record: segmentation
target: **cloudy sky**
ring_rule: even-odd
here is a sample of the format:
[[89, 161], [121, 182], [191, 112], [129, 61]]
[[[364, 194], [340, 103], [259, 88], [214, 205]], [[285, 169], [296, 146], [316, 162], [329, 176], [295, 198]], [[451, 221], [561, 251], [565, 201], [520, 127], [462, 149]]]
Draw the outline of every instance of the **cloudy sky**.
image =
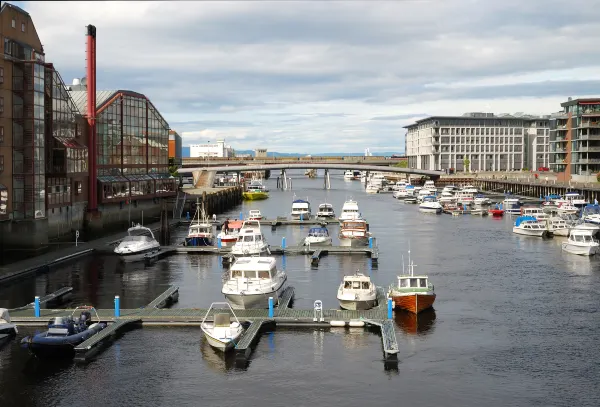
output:
[[97, 25], [98, 89], [128, 89], [147, 94], [173, 128], [182, 134], [185, 145], [223, 138], [237, 150], [266, 146], [270, 151], [315, 153], [333, 152], [396, 151], [404, 150], [404, 125], [427, 115], [457, 115], [468, 111], [519, 112], [547, 114], [560, 110], [560, 103], [568, 97], [600, 95], [600, 0], [452, 0], [382, 1], [90, 2], [14, 2], [31, 14], [49, 61], [54, 63], [67, 83], [85, 74], [85, 25]]

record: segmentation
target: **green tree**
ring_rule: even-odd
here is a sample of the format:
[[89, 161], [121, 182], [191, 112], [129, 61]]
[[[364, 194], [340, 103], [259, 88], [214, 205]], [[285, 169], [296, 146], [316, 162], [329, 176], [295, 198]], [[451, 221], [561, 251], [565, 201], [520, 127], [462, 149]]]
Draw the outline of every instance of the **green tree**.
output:
[[175, 161], [174, 158], [169, 158], [169, 165], [168, 169], [171, 176], [177, 177], [178, 175], [177, 171], [179, 166], [175, 165]]
[[403, 168], [408, 168], [408, 160], [403, 160], [399, 162], [393, 165], [396, 167]]
[[463, 161], [464, 167], [464, 171], [467, 172], [469, 171], [470, 161], [468, 158], [465, 158]]

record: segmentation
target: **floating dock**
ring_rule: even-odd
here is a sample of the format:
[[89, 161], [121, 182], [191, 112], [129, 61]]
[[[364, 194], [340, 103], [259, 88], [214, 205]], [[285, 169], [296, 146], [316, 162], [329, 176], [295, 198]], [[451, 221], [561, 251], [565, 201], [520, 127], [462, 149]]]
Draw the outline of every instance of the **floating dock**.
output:
[[[377, 288], [378, 305], [370, 310], [355, 311], [335, 309], [322, 309], [321, 301], [315, 301], [314, 309], [299, 309], [291, 308], [294, 296], [294, 287], [287, 287], [281, 296], [279, 306], [272, 309], [243, 309], [234, 311], [239, 320], [249, 325], [236, 346], [236, 358], [247, 359], [251, 353], [252, 346], [259, 340], [260, 334], [266, 330], [272, 330], [278, 326], [290, 326], [317, 329], [348, 326], [374, 328], [381, 332], [383, 352], [386, 364], [397, 362], [398, 345], [392, 320], [392, 314], [389, 300], [381, 287]], [[144, 308], [119, 310], [117, 298], [115, 300], [115, 309], [97, 309], [99, 322], [105, 322], [110, 325], [99, 333], [76, 347], [76, 360], [85, 361], [106, 347], [124, 328], [142, 325], [173, 326], [199, 326], [209, 309], [189, 308], [181, 308], [169, 309], [165, 307], [177, 301], [179, 294], [177, 286], [171, 286]], [[31, 309], [22, 308], [11, 311], [11, 321], [17, 325], [38, 326], [46, 326], [50, 317], [71, 315], [72, 310], [66, 309], [55, 310], [47, 309], [40, 310], [40, 316], [36, 317]], [[229, 309], [212, 309], [206, 320], [211, 320], [215, 313], [230, 312]], [[92, 319], [96, 321], [96, 316], [93, 312]]]

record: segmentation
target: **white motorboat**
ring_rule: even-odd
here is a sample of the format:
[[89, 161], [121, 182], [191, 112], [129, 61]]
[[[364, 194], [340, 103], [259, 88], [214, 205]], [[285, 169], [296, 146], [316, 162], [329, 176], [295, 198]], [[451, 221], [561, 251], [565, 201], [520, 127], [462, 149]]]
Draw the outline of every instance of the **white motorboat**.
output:
[[556, 236], [569, 236], [570, 228], [566, 221], [559, 217], [549, 217], [546, 221], [549, 232]]
[[11, 324], [11, 320], [8, 309], [0, 308], [0, 335], [4, 335], [15, 336], [18, 332], [16, 324], [12, 323]]
[[365, 190], [367, 194], [376, 194], [380, 192], [380, 187], [376, 186], [375, 184], [369, 183], [368, 183]]
[[572, 205], [568, 202], [559, 202], [556, 208], [557, 213], [562, 214], [576, 214], [579, 212], [580, 208], [577, 207]]
[[359, 209], [357, 202], [351, 199], [347, 200], [344, 203], [338, 219], [340, 223], [347, 220], [362, 219], [362, 216]]
[[184, 240], [184, 246], [212, 246], [214, 238], [213, 227], [212, 223], [208, 219], [203, 209], [200, 209], [200, 205], [197, 204], [197, 209], [188, 229], [188, 234]]
[[321, 218], [335, 218], [335, 214], [334, 209], [332, 205], [328, 203], [323, 203], [319, 205], [318, 210], [316, 214], [316, 217]]
[[593, 236], [594, 232], [590, 230], [573, 229], [570, 234], [567, 242], [562, 242], [562, 250], [573, 254], [590, 256], [596, 254], [600, 251], [600, 243]]
[[423, 202], [419, 205], [419, 209], [421, 212], [430, 213], [441, 214], [443, 210], [443, 209], [442, 205], [438, 202], [435, 196], [426, 196], [423, 198]]
[[250, 210], [248, 216], [248, 220], [262, 220], [263, 218], [263, 217], [260, 210], [256, 209], [252, 209], [254, 210]]
[[342, 222], [339, 234], [340, 246], [349, 247], [354, 247], [367, 245], [369, 237], [371, 236], [367, 222], [363, 219], [356, 219], [352, 220], [347, 220]]
[[311, 216], [311, 209], [310, 204], [308, 201], [300, 199], [295, 199], [292, 203], [292, 207], [290, 216], [292, 220], [310, 220]]
[[367, 310], [372, 308], [377, 305], [377, 294], [375, 285], [371, 281], [370, 277], [362, 274], [357, 271], [354, 275], [344, 277], [338, 289], [337, 298], [341, 307], [348, 310]]
[[[201, 329], [205, 336], [210, 346], [221, 351], [226, 352], [234, 347], [243, 333], [243, 327], [235, 314], [229, 303], [216, 302], [211, 304], [201, 323]], [[216, 312], [213, 315], [213, 321], [206, 321], [213, 307], [217, 311], [216, 306], [222, 306], [226, 305], [225, 313], [221, 312]], [[231, 322], [231, 315], [235, 320]]]
[[582, 210], [581, 217], [585, 223], [600, 224], [600, 205], [588, 204]]
[[437, 190], [423, 187], [418, 193], [417, 198], [419, 202], [423, 202], [423, 199], [427, 196], [435, 196], [437, 192]]
[[565, 194], [564, 200], [566, 201], [571, 205], [577, 207], [583, 207], [587, 205], [588, 203], [582, 195], [575, 191], [573, 191]]
[[408, 185], [408, 184], [407, 180], [400, 180], [396, 182], [392, 187], [393, 190], [396, 191], [403, 189], [405, 189], [406, 185]]
[[474, 195], [479, 194], [480, 191], [475, 186], [468, 184], [470, 185], [465, 185], [461, 190], [467, 193], [473, 194]]
[[304, 245], [308, 246], [315, 245], [332, 245], [332, 238], [329, 234], [327, 227], [314, 227], [310, 229], [308, 235], [304, 240]]
[[522, 206], [521, 209], [521, 213], [519, 213], [523, 216], [531, 216], [535, 217], [538, 221], [544, 221], [548, 219], [549, 217], [547, 213], [540, 207], [534, 206]]
[[519, 216], [516, 220], [515, 224], [513, 228], [513, 233], [529, 236], [543, 237], [547, 237], [549, 234], [547, 227], [545, 224], [539, 221], [533, 216]]
[[352, 170], [346, 170], [344, 173], [343, 178], [344, 176], [344, 180], [348, 181], [350, 180], [354, 180], [354, 174]]
[[275, 258], [271, 257], [241, 257], [236, 260], [224, 276], [222, 292], [229, 303], [235, 309], [268, 308], [268, 298], [273, 297], [274, 305], [278, 304], [279, 299], [285, 288], [287, 277], [286, 273], [277, 269]]
[[456, 199], [453, 193], [448, 191], [442, 191], [442, 192], [439, 198], [439, 202], [442, 203], [453, 203], [457, 200]]
[[464, 190], [460, 190], [455, 193], [455, 198], [456, 202], [461, 204], [464, 205], [470, 205], [474, 203], [474, 194], [471, 192]]
[[437, 191], [437, 187], [435, 185], [433, 180], [426, 180], [423, 187], [424, 188], [432, 190]]
[[260, 221], [254, 221], [248, 220], [243, 222], [236, 242], [232, 247], [231, 254], [238, 256], [248, 256], [266, 254], [264, 253], [271, 254], [266, 239], [262, 233], [260, 226]]
[[237, 242], [241, 228], [242, 228], [243, 222], [238, 220], [232, 221], [228, 220], [228, 224], [226, 229], [222, 228], [221, 232], [217, 235], [217, 239], [221, 241], [222, 246], [226, 247], [233, 246]]
[[508, 198], [508, 197], [503, 200], [501, 209], [502, 209], [506, 212], [504, 213], [515, 214], [520, 214], [521, 212], [521, 205], [522, 205], [521, 201], [517, 198]]
[[120, 256], [124, 261], [137, 261], [142, 260], [148, 254], [154, 253], [160, 250], [160, 244], [154, 237], [153, 233], [149, 228], [136, 224], [128, 229], [128, 236], [125, 237], [114, 250], [114, 253]]
[[482, 206], [490, 205], [491, 204], [491, 200], [483, 195], [481, 194], [476, 194], [473, 201], [475, 205]]
[[456, 186], [452, 185], [446, 185], [442, 190], [442, 192], [448, 192], [453, 194], [459, 190], [460, 189]]

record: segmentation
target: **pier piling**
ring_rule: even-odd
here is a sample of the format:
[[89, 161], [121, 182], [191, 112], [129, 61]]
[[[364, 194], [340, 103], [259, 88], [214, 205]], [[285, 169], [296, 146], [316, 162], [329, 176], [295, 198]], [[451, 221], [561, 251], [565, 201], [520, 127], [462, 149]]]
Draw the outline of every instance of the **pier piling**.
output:
[[120, 316], [120, 298], [119, 296], [115, 296], [114, 301], [114, 314], [115, 318], [119, 318]]
[[39, 318], [40, 316], [40, 298], [39, 296], [35, 296], [34, 303], [34, 314], [36, 318]]

